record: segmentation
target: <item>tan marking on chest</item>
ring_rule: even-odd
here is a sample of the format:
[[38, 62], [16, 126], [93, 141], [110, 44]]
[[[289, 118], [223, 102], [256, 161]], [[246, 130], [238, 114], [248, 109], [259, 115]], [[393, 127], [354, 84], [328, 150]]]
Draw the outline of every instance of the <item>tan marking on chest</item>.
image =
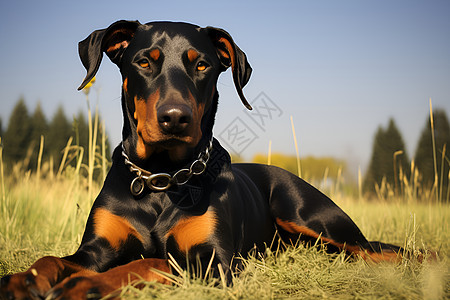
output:
[[94, 218], [94, 231], [97, 236], [101, 237], [106, 239], [115, 250], [119, 250], [121, 245], [127, 240], [131, 234], [143, 243], [143, 239], [139, 232], [132, 226], [128, 220], [122, 217], [113, 214], [106, 209], [102, 208], [97, 208], [94, 213], [93, 220]]
[[216, 217], [214, 212], [209, 211], [204, 214], [199, 216], [194, 216], [182, 219], [175, 224], [169, 231], [166, 235], [166, 238], [173, 236], [180, 250], [187, 252], [194, 246], [202, 244], [207, 243], [211, 235], [213, 234], [216, 227], [217, 221]]

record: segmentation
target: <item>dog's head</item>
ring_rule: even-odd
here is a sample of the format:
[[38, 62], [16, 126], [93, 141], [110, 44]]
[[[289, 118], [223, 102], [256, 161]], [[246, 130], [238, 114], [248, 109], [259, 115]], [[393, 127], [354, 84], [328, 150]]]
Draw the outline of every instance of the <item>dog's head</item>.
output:
[[87, 74], [79, 89], [83, 88], [95, 75], [99, 68], [104, 52], [119, 68], [123, 79], [122, 100], [124, 118], [123, 143], [131, 157], [143, 163], [155, 155], [164, 153], [172, 162], [183, 161], [195, 153], [199, 147], [203, 147], [211, 138], [218, 97], [216, 85], [219, 74], [231, 66], [235, 86], [244, 105], [251, 109], [241, 90], [249, 80], [251, 69], [246, 57], [227, 32], [221, 29], [210, 27], [202, 28], [188, 23], [156, 22], [142, 24], [136, 21], [119, 21], [104, 29], [95, 31], [79, 44], [79, 52], [82, 63], [87, 70]]

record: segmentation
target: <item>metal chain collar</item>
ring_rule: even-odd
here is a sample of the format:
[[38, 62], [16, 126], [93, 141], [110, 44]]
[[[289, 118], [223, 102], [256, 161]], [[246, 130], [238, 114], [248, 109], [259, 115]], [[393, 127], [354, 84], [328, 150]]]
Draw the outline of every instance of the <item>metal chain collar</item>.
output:
[[165, 191], [174, 185], [178, 185], [178, 186], [186, 184], [193, 175], [201, 175], [206, 169], [212, 147], [212, 138], [207, 148], [199, 154], [198, 158], [191, 164], [189, 168], [180, 169], [173, 175], [166, 173], [158, 173], [154, 174], [139, 167], [132, 162], [130, 160], [125, 151], [123, 144], [122, 145], [122, 156], [124, 157], [125, 163], [129, 168], [130, 172], [134, 173], [136, 176], [132, 181], [130, 187], [131, 193], [135, 196], [141, 195], [144, 190], [145, 185], [153, 191]]

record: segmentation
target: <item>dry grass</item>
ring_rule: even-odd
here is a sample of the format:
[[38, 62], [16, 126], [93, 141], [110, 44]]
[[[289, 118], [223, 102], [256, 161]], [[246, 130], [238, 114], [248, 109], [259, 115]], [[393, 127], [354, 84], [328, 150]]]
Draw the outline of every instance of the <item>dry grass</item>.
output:
[[[345, 196], [342, 192], [336, 192], [334, 196], [336, 201], [355, 221], [369, 239], [378, 240], [404, 245], [410, 252], [420, 248], [431, 248], [439, 251], [440, 261], [420, 263], [414, 260], [404, 259], [401, 264], [370, 264], [361, 260], [349, 261], [342, 255], [327, 255], [320, 249], [300, 244], [275, 253], [268, 251], [262, 255], [257, 253], [245, 260], [245, 269], [234, 278], [233, 286], [223, 286], [220, 279], [192, 278], [186, 274], [178, 277], [177, 286], [163, 286], [150, 283], [141, 291], [129, 286], [122, 291], [125, 298], [147, 299], [151, 297], [163, 299], [213, 299], [217, 298], [228, 299], [330, 298], [345, 299], [355, 298], [372, 299], [378, 298], [391, 299], [444, 299], [450, 296], [449, 240], [450, 234], [448, 223], [450, 216], [449, 204], [418, 201], [412, 198], [405, 202], [403, 198], [368, 201]], [[79, 244], [92, 200], [89, 196], [88, 179], [79, 175], [76, 168], [66, 167], [60, 175], [52, 177], [42, 168], [40, 177], [33, 173], [21, 171], [20, 166], [16, 166], [11, 173], [1, 178], [3, 185], [0, 202], [0, 275], [24, 270], [36, 259], [45, 255], [65, 255], [74, 252]], [[93, 194], [99, 191], [101, 185], [93, 182]]]
[[[177, 284], [166, 286], [148, 282], [143, 290], [138, 290], [132, 286], [125, 287], [121, 293], [124, 298], [135, 299], [275, 299], [321, 299], [325, 298], [342, 299], [450, 299], [450, 267], [449, 263], [450, 235], [448, 224], [450, 217], [450, 205], [436, 197], [437, 190], [425, 190], [417, 180], [418, 176], [412, 162], [411, 178], [400, 177], [398, 192], [386, 183], [378, 187], [378, 201], [366, 201], [362, 195], [350, 196], [344, 192], [342, 181], [337, 181], [328, 193], [350, 216], [370, 240], [379, 240], [404, 246], [412, 254], [420, 247], [439, 251], [439, 260], [420, 263], [414, 259], [405, 259], [399, 264], [384, 263], [378, 264], [368, 263], [360, 259], [350, 260], [342, 254], [334, 255], [327, 254], [319, 247], [307, 247], [302, 244], [294, 245], [283, 245], [277, 252], [253, 253], [244, 259], [245, 268], [234, 277], [232, 286], [226, 286], [221, 278], [208, 278], [191, 276], [184, 271], [174, 279]], [[92, 146], [89, 150], [89, 165], [85, 166], [81, 163], [84, 150], [69, 143], [64, 154], [66, 159], [73, 158], [77, 163], [69, 167], [64, 159], [56, 175], [51, 170], [51, 162], [39, 162], [38, 171], [33, 173], [23, 169], [23, 164], [18, 163], [5, 173], [0, 146], [0, 276], [26, 269], [36, 259], [45, 255], [61, 256], [73, 253], [79, 245], [93, 197], [100, 190], [101, 184], [92, 179], [93, 169], [100, 168], [106, 173], [105, 152]], [[96, 145], [97, 129], [92, 128], [92, 145]]]

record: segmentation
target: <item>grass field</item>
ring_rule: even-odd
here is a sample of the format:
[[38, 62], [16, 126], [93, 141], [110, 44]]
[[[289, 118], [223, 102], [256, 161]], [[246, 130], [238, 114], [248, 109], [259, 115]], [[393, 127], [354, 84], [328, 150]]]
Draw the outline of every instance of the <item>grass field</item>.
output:
[[[192, 278], [184, 273], [176, 279], [176, 284], [168, 286], [150, 283], [142, 291], [128, 285], [122, 292], [124, 297], [130, 299], [181, 299], [321, 299], [325, 298], [342, 299], [450, 299], [450, 267], [449, 263], [450, 235], [448, 224], [450, 217], [450, 205], [432, 200], [423, 201], [415, 194], [406, 193], [400, 197], [391, 197], [387, 200], [369, 201], [353, 196], [347, 196], [336, 188], [331, 195], [335, 202], [347, 212], [370, 240], [379, 240], [404, 246], [412, 253], [420, 247], [439, 251], [439, 260], [420, 263], [415, 259], [405, 259], [399, 264], [386, 263], [374, 264], [360, 259], [350, 260], [343, 255], [328, 255], [318, 247], [306, 247], [302, 244], [284, 247], [282, 251], [252, 254], [245, 262], [246, 268], [235, 277], [233, 286], [223, 286], [221, 279]], [[0, 276], [23, 270], [37, 259], [45, 255], [61, 256], [73, 253], [79, 244], [90, 207], [101, 185], [81, 174], [92, 174], [93, 167], [85, 166], [86, 172], [81, 172], [84, 166], [66, 167], [53, 174], [46, 163], [36, 172], [23, 171], [20, 163], [7, 172], [0, 163]]]

